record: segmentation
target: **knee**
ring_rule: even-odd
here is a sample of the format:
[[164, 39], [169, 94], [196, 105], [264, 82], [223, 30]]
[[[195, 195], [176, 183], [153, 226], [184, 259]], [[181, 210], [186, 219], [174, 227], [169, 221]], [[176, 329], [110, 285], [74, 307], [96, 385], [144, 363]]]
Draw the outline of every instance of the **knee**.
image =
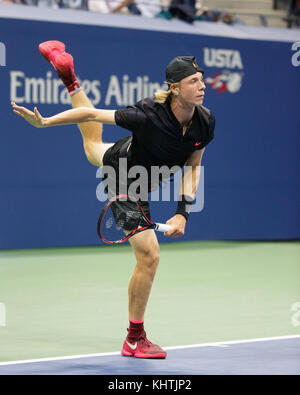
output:
[[138, 264], [142, 264], [143, 268], [147, 270], [155, 273], [156, 270], [158, 266], [160, 258], [159, 249], [160, 248], [146, 248], [138, 254], [137, 258]]
[[99, 157], [99, 155], [95, 146], [95, 144], [91, 143], [87, 143], [83, 142], [85, 143], [83, 144], [86, 157], [91, 164], [98, 167], [101, 166], [102, 166], [102, 162], [100, 162]]

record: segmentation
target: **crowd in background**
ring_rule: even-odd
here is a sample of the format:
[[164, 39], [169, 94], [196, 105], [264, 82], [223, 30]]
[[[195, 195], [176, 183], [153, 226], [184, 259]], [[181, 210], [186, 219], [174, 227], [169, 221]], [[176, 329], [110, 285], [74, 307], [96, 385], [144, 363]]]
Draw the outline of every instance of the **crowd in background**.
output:
[[[184, 21], [190, 23], [197, 21], [222, 22], [228, 24], [244, 23], [235, 16], [223, 10], [216, 10], [210, 9], [201, 3], [200, 0], [0, 0], [0, 3], [6, 4], [11, 3], [35, 6], [44, 7], [85, 10], [90, 11], [104, 13], [118, 13], [140, 15], [147, 17], [152, 17], [168, 19], [172, 19], [176, 18]], [[290, 20], [297, 22], [293, 25], [298, 27], [300, 12], [300, 0], [274, 0], [274, 8], [278, 8], [278, 4], [282, 3], [287, 7]], [[291, 27], [288, 23], [288, 27]]]
[[168, 19], [176, 18], [192, 24], [195, 20], [199, 20], [215, 22], [222, 22], [230, 24], [241, 22], [230, 14], [224, 11], [212, 10], [205, 6], [197, 0], [0, 0], [0, 3], [6, 4], [11, 3], [44, 7], [86, 10], [103, 13], [121, 13], [139, 15], [147, 17], [154, 17]]

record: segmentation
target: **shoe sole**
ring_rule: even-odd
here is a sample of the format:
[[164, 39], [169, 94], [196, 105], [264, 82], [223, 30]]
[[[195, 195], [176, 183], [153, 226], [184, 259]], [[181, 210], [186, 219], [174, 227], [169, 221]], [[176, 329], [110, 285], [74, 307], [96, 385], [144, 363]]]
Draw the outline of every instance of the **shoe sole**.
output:
[[121, 353], [124, 356], [128, 357], [132, 357], [146, 359], [164, 359], [166, 358], [166, 354], [162, 353], [158, 354], [153, 354], [135, 353], [135, 354], [127, 352], [128, 351], [122, 350]]
[[61, 54], [63, 54], [65, 51], [65, 44], [59, 41], [53, 40], [51, 41], [49, 41], [41, 43], [38, 47], [41, 54], [53, 67], [57, 72], [57, 69], [54, 64], [53, 61], [50, 60], [50, 56], [53, 51], [57, 51]]
[[60, 53], [64, 53], [65, 51], [65, 44], [59, 41], [53, 40], [54, 41], [49, 41], [41, 43], [38, 47], [40, 52], [45, 59], [50, 62], [51, 62], [49, 58], [50, 55], [52, 51], [56, 50], [57, 51]]

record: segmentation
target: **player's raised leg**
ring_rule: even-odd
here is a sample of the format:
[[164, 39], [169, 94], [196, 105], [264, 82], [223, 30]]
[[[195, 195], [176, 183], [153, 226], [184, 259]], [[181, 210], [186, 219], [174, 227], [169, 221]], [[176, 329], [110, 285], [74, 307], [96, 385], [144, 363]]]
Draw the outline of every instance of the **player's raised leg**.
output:
[[[73, 108], [78, 107], [94, 107], [93, 105], [85, 93], [81, 88], [74, 71], [73, 57], [68, 53], [65, 52], [65, 44], [59, 41], [52, 40], [39, 44], [39, 50], [45, 59], [50, 62], [67, 88], [70, 95]], [[111, 147], [114, 143], [103, 143], [102, 136], [103, 125], [98, 122], [86, 122], [78, 124], [83, 140], [83, 144], [86, 155], [89, 161], [96, 166], [102, 166], [103, 156], [107, 149]]]
[[[87, 157], [89, 161], [97, 166], [102, 166], [103, 158], [104, 154], [108, 148], [109, 148], [115, 143], [103, 143], [102, 137], [103, 125], [98, 122], [86, 122], [78, 124], [83, 140], [84, 149]], [[81, 91], [75, 91], [71, 96], [72, 108], [80, 107], [94, 107], [90, 100], [84, 91], [80, 90]]]

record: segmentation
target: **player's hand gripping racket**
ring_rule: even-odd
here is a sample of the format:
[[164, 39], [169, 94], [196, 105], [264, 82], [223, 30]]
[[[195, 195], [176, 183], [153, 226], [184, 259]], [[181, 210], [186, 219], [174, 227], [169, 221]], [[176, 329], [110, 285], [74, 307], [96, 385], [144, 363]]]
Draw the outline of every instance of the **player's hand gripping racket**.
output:
[[97, 232], [100, 238], [105, 242], [109, 244], [119, 244], [124, 242], [134, 235], [148, 229], [153, 229], [162, 232], [168, 232], [172, 226], [164, 224], [152, 222], [146, 215], [140, 203], [128, 195], [118, 195], [108, 201], [104, 207], [100, 215], [97, 226]]

